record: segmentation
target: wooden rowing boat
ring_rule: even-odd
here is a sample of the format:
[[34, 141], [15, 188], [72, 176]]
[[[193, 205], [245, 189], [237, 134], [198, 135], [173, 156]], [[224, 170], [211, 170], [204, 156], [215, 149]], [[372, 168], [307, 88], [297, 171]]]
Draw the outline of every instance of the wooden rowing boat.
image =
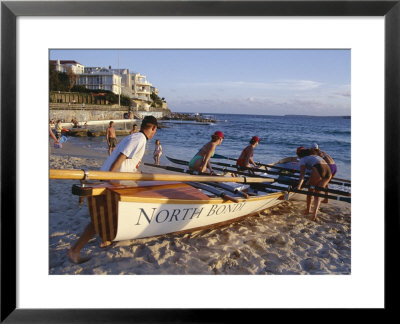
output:
[[[154, 236], [169, 233], [199, 229], [215, 225], [220, 225], [277, 205], [284, 199], [285, 195], [283, 191], [270, 190], [258, 191], [256, 195], [245, 198], [239, 194], [231, 194], [236, 201], [229, 200], [182, 182], [158, 182], [140, 181], [134, 184], [115, 185], [103, 183], [88, 183], [83, 187], [75, 185], [72, 193], [82, 196], [86, 196], [91, 220], [98, 235], [105, 241], [116, 241]], [[227, 182], [226, 186], [232, 184]]]
[[[148, 175], [142, 174], [146, 181], [137, 181], [101, 182], [92, 180], [73, 185], [72, 193], [81, 197], [86, 197], [90, 216], [96, 232], [104, 241], [117, 241], [155, 236], [170, 233], [191, 231], [229, 223], [274, 206], [291, 197], [293, 193], [287, 193], [283, 187], [263, 188], [252, 189], [250, 184], [237, 183], [237, 179], [227, 176], [225, 182], [221, 182], [221, 177], [213, 176], [214, 181], [219, 180], [219, 182], [212, 182], [206, 177], [207, 181], [192, 182], [188, 180], [184, 182], [172, 181], [149, 181]], [[57, 179], [63, 178], [52, 173], [51, 169], [50, 178]], [[177, 174], [175, 178], [184, 177]]]

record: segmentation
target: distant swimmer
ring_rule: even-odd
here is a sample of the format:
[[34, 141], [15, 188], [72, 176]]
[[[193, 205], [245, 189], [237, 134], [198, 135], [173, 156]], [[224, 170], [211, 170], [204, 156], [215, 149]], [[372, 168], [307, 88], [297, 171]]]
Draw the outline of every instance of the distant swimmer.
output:
[[[300, 190], [303, 184], [306, 169], [312, 170], [308, 181], [308, 185], [310, 186], [308, 191], [311, 193], [318, 193], [320, 192], [311, 187], [314, 186], [325, 188], [331, 179], [332, 176], [330, 167], [328, 165], [320, 156], [313, 155], [313, 149], [307, 149], [303, 147], [299, 147], [296, 152], [298, 157], [300, 158], [300, 175], [299, 182], [297, 188]], [[313, 213], [312, 220], [316, 221], [320, 203], [320, 197], [314, 196], [314, 208]], [[305, 212], [306, 214], [310, 214], [311, 200], [311, 195], [307, 195], [307, 208]]]
[[111, 154], [114, 150], [117, 144], [117, 140], [115, 131], [114, 126], [114, 122], [112, 121], [110, 121], [109, 126], [107, 129], [106, 134], [106, 138], [108, 146], [108, 155], [112, 155]]
[[[251, 167], [250, 163], [251, 164], [255, 167], [257, 166], [253, 159], [254, 150], [258, 145], [260, 140], [257, 136], [253, 136], [250, 141], [250, 145], [249, 145], [244, 149], [243, 150], [241, 154], [237, 160], [236, 165], [239, 171], [240, 170], [246, 170]], [[254, 174], [254, 171], [251, 170], [250, 173]]]
[[192, 171], [197, 171], [202, 173], [206, 173], [208, 167], [210, 174], [214, 174], [210, 161], [210, 159], [214, 154], [216, 146], [220, 145], [225, 137], [221, 131], [216, 131], [211, 137], [211, 141], [204, 145], [196, 154], [189, 163], [189, 169]]

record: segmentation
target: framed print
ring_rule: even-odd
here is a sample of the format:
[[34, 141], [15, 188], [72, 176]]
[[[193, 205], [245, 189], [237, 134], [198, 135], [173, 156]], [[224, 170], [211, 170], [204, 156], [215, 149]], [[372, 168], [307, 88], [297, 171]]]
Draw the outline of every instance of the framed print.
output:
[[[391, 247], [399, 229], [398, 222], [399, 109], [400, 1], [267, 1], [130, 1], [120, 2], [4, 1], [1, 6], [2, 42], [1, 148], [2, 152], [1, 271], [1, 320], [9, 323], [35, 321], [62, 322], [195, 321], [225, 321], [236, 313], [257, 310], [262, 312], [269, 308], [393, 308], [394, 301], [390, 297], [398, 280], [393, 273]], [[51, 49], [118, 49], [122, 51], [132, 49], [137, 50], [169, 50], [197, 50], [276, 49], [280, 50], [297, 49], [351, 50], [351, 126], [360, 128], [351, 135], [351, 157], [353, 190], [351, 230], [351, 272], [346, 276], [230, 276], [98, 276], [49, 274], [49, 249], [49, 233], [41, 227], [47, 222], [48, 202], [47, 172], [48, 148], [36, 144], [49, 135], [38, 128], [47, 112], [40, 109], [49, 99], [47, 75], [40, 72], [52, 57]], [[306, 303], [312, 292], [319, 296], [313, 303]], [[141, 27], [140, 37], [131, 30], [131, 26]], [[251, 86], [266, 89], [266, 85], [255, 82]], [[300, 86], [313, 87], [317, 85], [304, 82]], [[212, 318], [208, 318], [208, 310], [212, 308]], [[362, 291], [368, 285], [370, 291]]]

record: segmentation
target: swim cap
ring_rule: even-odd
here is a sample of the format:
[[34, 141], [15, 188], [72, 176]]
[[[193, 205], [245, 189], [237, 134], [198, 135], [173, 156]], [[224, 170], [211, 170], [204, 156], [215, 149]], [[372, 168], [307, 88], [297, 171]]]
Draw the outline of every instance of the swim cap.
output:
[[304, 147], [298, 147], [296, 151], [296, 154], [298, 154], [303, 150], [306, 148]]
[[317, 143], [314, 143], [312, 147], [312, 148], [317, 149], [319, 149], [319, 147]]
[[251, 141], [260, 142], [260, 140], [257, 136], [253, 136], [251, 140]]
[[224, 139], [224, 137], [223, 132], [219, 131], [217, 131], [213, 134], [215, 135], [223, 139]]

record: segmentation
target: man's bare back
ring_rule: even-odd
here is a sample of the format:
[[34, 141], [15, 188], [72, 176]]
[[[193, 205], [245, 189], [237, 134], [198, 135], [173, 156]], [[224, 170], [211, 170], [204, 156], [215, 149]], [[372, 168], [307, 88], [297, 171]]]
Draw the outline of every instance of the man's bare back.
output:
[[110, 126], [107, 129], [106, 134], [106, 138], [108, 146], [108, 155], [112, 154], [111, 153], [115, 148], [117, 144], [117, 142], [115, 130], [113, 126], [114, 124], [114, 122], [110, 122]]

